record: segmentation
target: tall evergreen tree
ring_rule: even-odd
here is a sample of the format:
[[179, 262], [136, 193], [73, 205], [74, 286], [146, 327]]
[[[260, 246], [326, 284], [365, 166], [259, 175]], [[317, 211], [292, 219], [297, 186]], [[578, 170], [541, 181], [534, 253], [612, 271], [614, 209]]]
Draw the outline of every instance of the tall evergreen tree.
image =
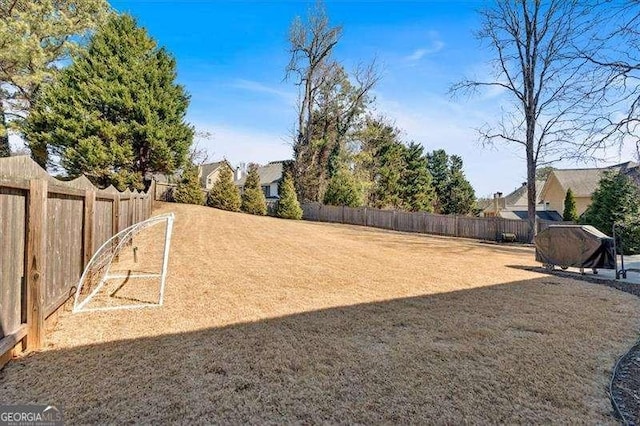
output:
[[405, 148], [400, 139], [400, 130], [390, 123], [384, 117], [376, 118], [369, 117], [354, 138], [359, 143], [359, 151], [354, 157], [357, 170], [367, 176], [370, 186], [366, 200], [368, 205], [381, 208], [402, 208], [402, 176], [404, 168], [404, 152]]
[[[61, 164], [72, 177], [84, 173], [98, 186], [113, 184], [120, 189], [127, 187], [141, 188], [146, 172], [172, 173], [184, 164], [193, 136], [193, 129], [184, 120], [189, 100], [184, 88], [176, 83], [176, 62], [164, 48], [158, 48], [154, 40], [129, 15], [112, 16], [105, 24], [101, 25], [86, 49], [73, 55], [73, 63], [61, 72], [58, 79], [42, 89], [26, 122], [24, 133], [32, 148], [46, 146], [48, 153], [60, 158]], [[42, 164], [46, 158], [35, 158]]]
[[281, 218], [301, 220], [303, 212], [298, 201], [292, 177], [287, 172], [280, 187], [280, 198], [276, 210], [276, 216]]
[[184, 170], [180, 181], [173, 192], [173, 198], [175, 202], [189, 204], [203, 205], [205, 202], [205, 197], [203, 191], [200, 186], [198, 175], [198, 169], [194, 164], [189, 164]]
[[563, 221], [571, 221], [575, 222], [578, 220], [578, 216], [576, 204], [574, 196], [570, 187], [566, 193], [564, 202]]
[[435, 191], [432, 185], [432, 178], [428, 168], [428, 161], [424, 154], [424, 148], [419, 144], [412, 142], [404, 151], [404, 172], [402, 176], [402, 180], [403, 202], [404, 208], [410, 211], [421, 211], [432, 212], [435, 195]]
[[455, 154], [450, 157], [450, 164], [448, 184], [445, 197], [442, 201], [443, 209], [443, 214], [452, 214], [467, 215], [473, 212], [475, 204], [475, 192], [465, 176], [463, 170], [463, 162], [461, 158]]
[[377, 151], [377, 170], [372, 191], [373, 206], [379, 208], [386, 208], [401, 209], [403, 204], [403, 177], [405, 165], [405, 146], [398, 142], [393, 142], [384, 145]]
[[606, 234], [611, 234], [614, 223], [618, 225], [617, 232], [623, 243], [624, 254], [640, 254], [640, 226], [638, 218], [640, 218], [640, 191], [630, 178], [618, 172], [611, 171], [604, 174], [592, 196], [592, 203], [581, 217], [581, 223], [592, 225]]
[[460, 156], [454, 155], [450, 156], [443, 150], [437, 150], [427, 155], [429, 163], [429, 170], [433, 179], [433, 184], [436, 195], [436, 212], [443, 214], [455, 214], [466, 215], [474, 212], [475, 204], [475, 192], [465, 176], [463, 170], [463, 162]]
[[330, 205], [354, 207], [360, 207], [363, 203], [363, 190], [353, 173], [345, 167], [341, 167], [333, 176], [330, 181], [324, 196], [323, 203]]
[[436, 194], [435, 205], [435, 213], [443, 213], [444, 207], [444, 203], [446, 199], [449, 186], [449, 180], [451, 176], [449, 164], [449, 157], [443, 149], [436, 150], [427, 155], [429, 171], [432, 177], [433, 186]]
[[218, 180], [214, 184], [207, 196], [207, 205], [219, 209], [237, 212], [240, 211], [242, 201], [239, 189], [235, 185], [233, 181], [233, 173], [230, 167], [222, 167], [218, 176]]
[[247, 213], [257, 215], [266, 215], [267, 212], [266, 199], [260, 185], [260, 178], [258, 172], [258, 168], [256, 164], [250, 164], [242, 195], [242, 199], [241, 210]]
[[106, 18], [109, 12], [109, 6], [106, 0], [1, 0], [0, 5], [0, 156], [8, 153], [8, 127], [18, 128], [31, 109], [32, 103], [42, 84], [55, 78], [60, 67], [71, 51], [77, 48], [78, 42]]

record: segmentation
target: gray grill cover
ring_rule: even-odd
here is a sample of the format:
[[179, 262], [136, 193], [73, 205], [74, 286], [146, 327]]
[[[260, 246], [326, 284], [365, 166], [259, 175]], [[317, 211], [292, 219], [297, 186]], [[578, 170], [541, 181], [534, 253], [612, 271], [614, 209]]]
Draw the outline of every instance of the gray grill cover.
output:
[[614, 239], [591, 226], [573, 225], [552, 225], [547, 229], [543, 230], [535, 238], [536, 260], [545, 264], [574, 267], [609, 269], [615, 269]]

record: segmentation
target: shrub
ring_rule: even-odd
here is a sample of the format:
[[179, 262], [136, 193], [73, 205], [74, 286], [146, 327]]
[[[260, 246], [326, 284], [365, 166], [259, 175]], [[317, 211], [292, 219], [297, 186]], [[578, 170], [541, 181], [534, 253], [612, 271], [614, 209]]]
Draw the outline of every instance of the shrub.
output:
[[198, 176], [197, 169], [194, 165], [189, 165], [184, 170], [180, 181], [173, 191], [172, 195], [175, 202], [189, 204], [203, 205], [205, 201], [205, 197], [203, 192], [200, 187]]
[[616, 231], [621, 240], [624, 254], [640, 254], [640, 225], [637, 220], [640, 215], [640, 191], [630, 178], [618, 172], [605, 173], [592, 197], [593, 202], [582, 216], [581, 223], [592, 225], [607, 234], [611, 235], [614, 222], [617, 226]]
[[362, 187], [350, 171], [345, 168], [341, 168], [334, 174], [329, 183], [323, 199], [324, 204], [340, 206], [357, 207], [363, 204], [363, 195]]
[[240, 193], [233, 181], [233, 171], [228, 167], [222, 167], [217, 180], [209, 192], [207, 198], [207, 206], [229, 211], [240, 211], [241, 203], [241, 198]]
[[571, 221], [575, 222], [578, 220], [578, 216], [577, 209], [574, 196], [570, 187], [566, 193], [564, 204], [563, 221]]
[[249, 166], [249, 171], [246, 179], [242, 196], [241, 210], [247, 213], [258, 215], [266, 215], [267, 212], [266, 199], [260, 185], [259, 176], [257, 170], [257, 165], [253, 164]]
[[276, 210], [276, 216], [288, 219], [294, 219], [298, 220], [302, 218], [302, 210], [298, 201], [295, 191], [293, 180], [288, 172], [285, 176], [280, 189], [280, 198]]

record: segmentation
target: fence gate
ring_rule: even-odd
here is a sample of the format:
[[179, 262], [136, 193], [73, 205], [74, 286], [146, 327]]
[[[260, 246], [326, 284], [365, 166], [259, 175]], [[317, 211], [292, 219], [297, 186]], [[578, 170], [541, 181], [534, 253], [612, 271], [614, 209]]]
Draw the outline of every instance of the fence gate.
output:
[[0, 243], [0, 296], [0, 359], [26, 335], [26, 293], [25, 262], [26, 232], [27, 204], [27, 191], [19, 189], [0, 187]]

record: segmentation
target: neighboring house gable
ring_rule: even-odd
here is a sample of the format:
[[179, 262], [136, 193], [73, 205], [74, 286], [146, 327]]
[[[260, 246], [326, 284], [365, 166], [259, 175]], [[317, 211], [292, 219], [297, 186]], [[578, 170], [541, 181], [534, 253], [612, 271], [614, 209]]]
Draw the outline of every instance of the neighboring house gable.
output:
[[200, 184], [201, 187], [208, 190], [212, 188], [215, 183], [218, 179], [220, 171], [222, 167], [227, 167], [233, 170], [229, 163], [225, 159], [223, 161], [205, 164], [200, 165], [198, 169]]
[[[525, 181], [522, 185], [511, 193], [504, 197], [505, 199], [505, 208], [520, 206], [528, 206], [528, 189]], [[541, 195], [542, 189], [545, 183], [545, 180], [536, 180], [536, 204], [539, 204], [541, 200]]]
[[[275, 199], [279, 198], [279, 185], [283, 177], [283, 161], [274, 161], [262, 166], [258, 167], [257, 171], [260, 179], [260, 184], [267, 199]], [[246, 175], [235, 182], [236, 186], [243, 188], [246, 181]]]

